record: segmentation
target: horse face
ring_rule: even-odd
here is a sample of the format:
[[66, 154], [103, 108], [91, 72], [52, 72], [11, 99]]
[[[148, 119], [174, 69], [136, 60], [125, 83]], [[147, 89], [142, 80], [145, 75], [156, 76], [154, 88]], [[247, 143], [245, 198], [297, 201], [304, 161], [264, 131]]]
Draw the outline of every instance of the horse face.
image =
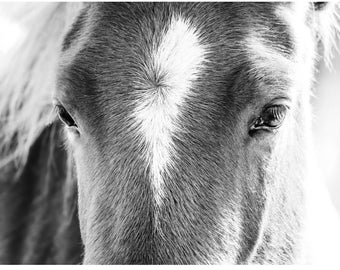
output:
[[306, 131], [308, 127], [308, 94], [312, 73], [314, 46], [313, 34], [309, 26], [308, 12], [310, 5], [294, 6], [288, 3], [244, 3], [116, 4], [89, 5], [82, 11], [64, 41], [58, 76], [57, 106], [61, 120], [65, 123], [78, 177], [80, 226], [85, 249], [85, 263], [201, 263], [290, 262], [298, 256], [298, 233], [303, 205], [302, 189], [305, 167]]

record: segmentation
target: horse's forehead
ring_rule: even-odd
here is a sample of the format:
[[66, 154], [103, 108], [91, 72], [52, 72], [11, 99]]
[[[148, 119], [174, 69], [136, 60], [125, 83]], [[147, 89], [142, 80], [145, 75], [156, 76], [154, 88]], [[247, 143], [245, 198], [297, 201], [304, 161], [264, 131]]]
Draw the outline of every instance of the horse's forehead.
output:
[[[188, 87], [191, 82], [204, 76], [210, 82], [210, 87], [214, 87], [213, 80], [218, 81], [224, 80], [228, 82], [229, 75], [239, 68], [253, 64], [251, 72], [256, 73], [269, 72], [273, 78], [283, 74], [287, 70], [291, 70], [291, 63], [290, 54], [293, 54], [293, 44], [291, 27], [282, 15], [284, 10], [291, 11], [290, 5], [266, 3], [261, 5], [225, 3], [225, 5], [190, 6], [190, 4], [170, 8], [165, 5], [101, 5], [85, 9], [72, 29], [65, 39], [62, 61], [62, 66], [67, 67], [71, 66], [76, 69], [77, 77], [80, 73], [83, 81], [94, 73], [95, 81], [104, 80], [105, 84], [120, 85], [130, 88], [142, 88], [166, 86], [184, 88]], [[77, 87], [77, 92], [94, 90], [88, 87]], [[103, 76], [109, 72], [113, 76]]]

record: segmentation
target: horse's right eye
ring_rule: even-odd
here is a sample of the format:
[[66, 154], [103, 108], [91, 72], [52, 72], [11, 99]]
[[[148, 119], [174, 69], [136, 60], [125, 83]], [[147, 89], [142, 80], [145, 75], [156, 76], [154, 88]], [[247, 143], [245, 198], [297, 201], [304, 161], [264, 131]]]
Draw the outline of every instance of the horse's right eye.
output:
[[77, 125], [72, 117], [63, 106], [59, 105], [56, 105], [56, 108], [59, 119], [66, 125], [69, 127], [77, 127]]
[[257, 117], [251, 126], [249, 132], [249, 136], [253, 136], [258, 132], [264, 131], [269, 132], [274, 131], [274, 130], [279, 128], [283, 122], [287, 113], [288, 109], [288, 106], [279, 104], [275, 104], [277, 105], [272, 105], [265, 108], [264, 108], [259, 117]]

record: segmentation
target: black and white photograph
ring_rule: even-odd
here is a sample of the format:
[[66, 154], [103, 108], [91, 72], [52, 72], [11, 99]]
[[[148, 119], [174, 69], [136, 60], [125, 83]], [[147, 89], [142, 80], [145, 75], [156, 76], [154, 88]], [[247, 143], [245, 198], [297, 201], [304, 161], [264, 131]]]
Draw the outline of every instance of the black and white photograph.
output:
[[314, 2], [301, 0], [289, 2], [75, 2], [0, 2], [0, 265], [269, 265], [339, 265], [340, 241], [340, 2]]

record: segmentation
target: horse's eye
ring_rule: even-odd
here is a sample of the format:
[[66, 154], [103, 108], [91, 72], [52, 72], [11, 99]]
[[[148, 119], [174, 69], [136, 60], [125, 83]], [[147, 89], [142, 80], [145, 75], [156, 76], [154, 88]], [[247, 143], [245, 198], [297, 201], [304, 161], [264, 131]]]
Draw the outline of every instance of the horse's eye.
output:
[[70, 127], [77, 127], [77, 125], [72, 117], [63, 106], [59, 105], [56, 105], [56, 108], [59, 119], [66, 125]]
[[287, 106], [283, 105], [273, 105], [268, 107], [267, 107], [262, 111], [260, 116], [254, 121], [250, 129], [250, 135], [252, 135], [257, 131], [263, 130], [264, 131], [270, 131], [279, 128], [283, 122], [287, 112]]
[[278, 128], [282, 123], [285, 117], [287, 109], [287, 107], [283, 105], [274, 105], [265, 109], [262, 113], [260, 118], [263, 125], [273, 128]]

